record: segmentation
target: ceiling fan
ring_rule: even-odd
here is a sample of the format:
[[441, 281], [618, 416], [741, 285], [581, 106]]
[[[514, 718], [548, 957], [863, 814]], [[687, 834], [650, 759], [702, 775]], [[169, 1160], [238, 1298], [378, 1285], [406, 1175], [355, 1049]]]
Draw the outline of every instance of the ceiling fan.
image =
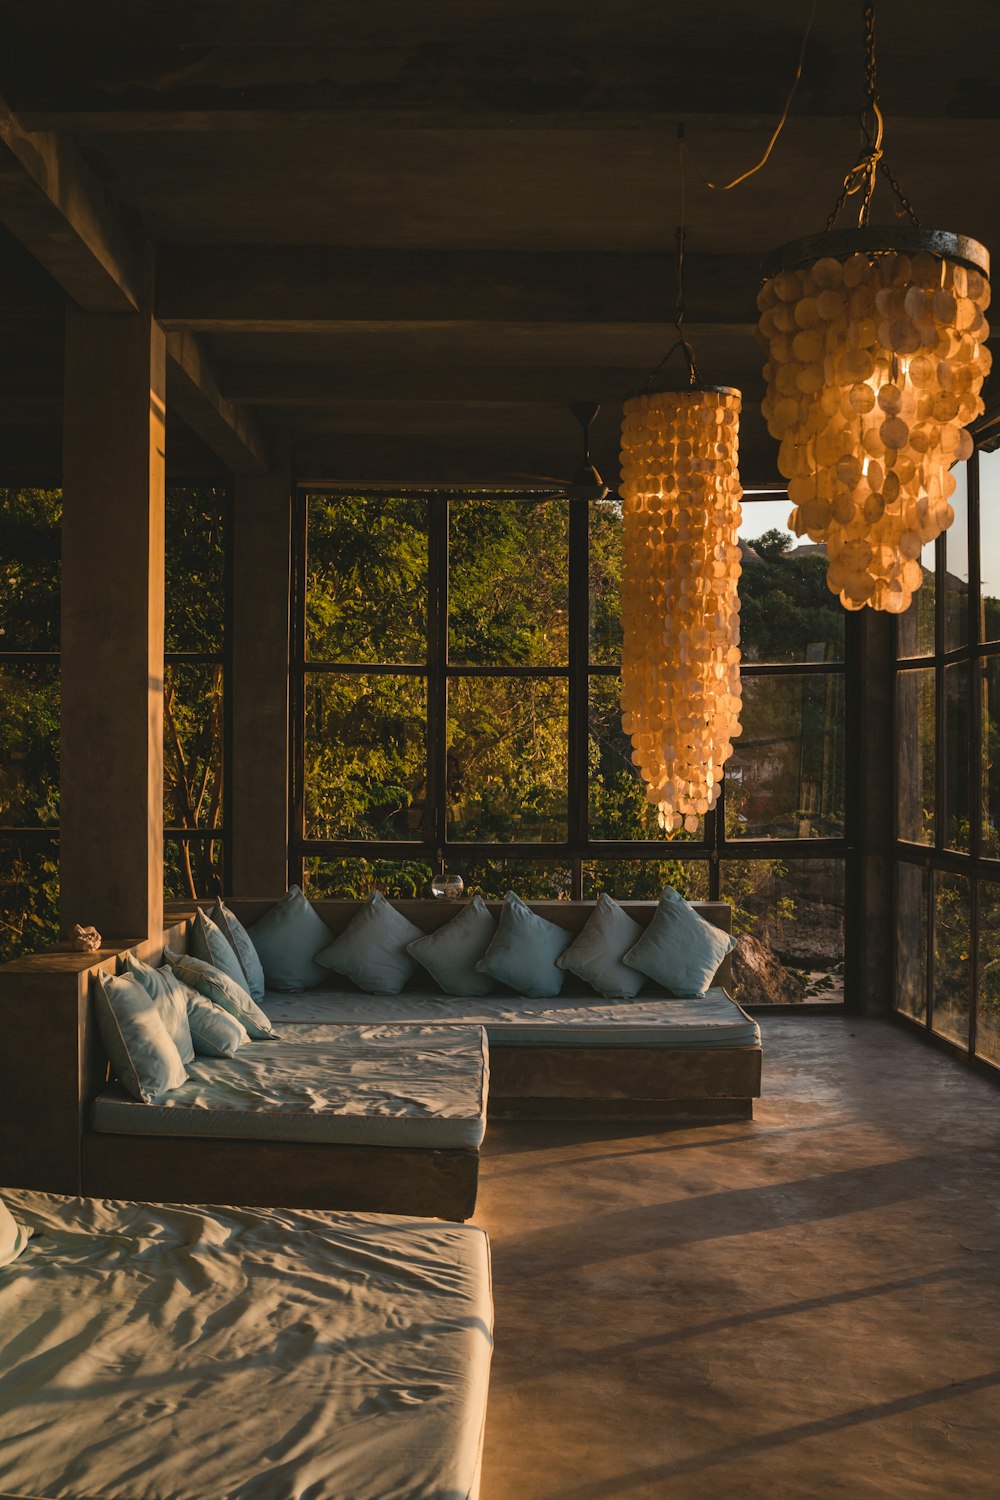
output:
[[554, 494], [572, 500], [590, 501], [604, 499], [610, 492], [593, 463], [590, 454], [590, 429], [600, 410], [599, 404], [594, 402], [571, 402], [569, 408], [581, 428], [582, 444], [582, 457], [571, 478], [525, 473], [514, 473], [511, 477], [535, 482], [546, 487], [555, 486]]

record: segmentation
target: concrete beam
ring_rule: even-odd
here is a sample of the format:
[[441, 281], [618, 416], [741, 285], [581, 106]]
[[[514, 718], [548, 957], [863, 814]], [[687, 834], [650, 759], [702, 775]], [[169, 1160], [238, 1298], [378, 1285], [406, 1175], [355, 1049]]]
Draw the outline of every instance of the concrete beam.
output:
[[254, 414], [222, 393], [214, 359], [197, 336], [188, 332], [174, 332], [167, 336], [168, 376], [168, 395], [171, 406], [232, 473], [239, 475], [258, 475], [268, 472], [268, 461], [264, 438]]
[[29, 133], [0, 100], [0, 220], [80, 307], [91, 312], [129, 312], [137, 310], [142, 276], [142, 248], [123, 227], [115, 205], [72, 143], [48, 132]]
[[96, 925], [107, 940], [151, 936], [162, 930], [163, 846], [164, 451], [166, 403], [165, 336], [148, 314], [97, 316], [67, 309], [62, 534], [61, 908], [64, 933], [76, 923]]
[[[284, 247], [164, 245], [157, 252], [156, 317], [167, 330], [282, 332], [332, 331], [358, 323], [407, 324], [524, 322], [634, 324], [669, 321], [673, 311], [675, 270], [672, 254], [449, 251]], [[703, 324], [755, 326], [760, 264], [756, 255], [690, 254], [685, 259], [685, 294], [694, 319]]]

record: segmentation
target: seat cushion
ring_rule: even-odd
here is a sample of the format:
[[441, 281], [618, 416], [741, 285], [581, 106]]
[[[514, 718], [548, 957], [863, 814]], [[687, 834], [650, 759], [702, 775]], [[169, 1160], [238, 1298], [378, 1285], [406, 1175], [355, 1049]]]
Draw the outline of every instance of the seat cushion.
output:
[[231, 1059], [195, 1059], [187, 1085], [170, 1095], [168, 1108], [134, 1105], [120, 1088], [107, 1088], [93, 1103], [91, 1121], [94, 1130], [116, 1134], [215, 1137], [446, 1149], [477, 1149], [484, 1137], [488, 1083], [488, 1055], [484, 1031], [478, 1027], [411, 1027], [322, 1025], [296, 1027], [293, 1037], [244, 1047]]

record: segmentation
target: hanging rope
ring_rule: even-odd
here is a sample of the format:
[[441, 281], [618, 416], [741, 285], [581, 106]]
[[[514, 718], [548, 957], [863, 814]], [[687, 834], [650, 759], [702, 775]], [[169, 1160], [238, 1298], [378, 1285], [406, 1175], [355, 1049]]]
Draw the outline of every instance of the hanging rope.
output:
[[693, 348], [685, 336], [684, 323], [686, 312], [684, 289], [684, 262], [686, 227], [685, 136], [683, 122], [678, 125], [678, 162], [680, 182], [680, 222], [676, 231], [675, 273], [676, 281], [676, 290], [674, 324], [678, 337], [656, 368], [647, 379], [644, 389], [649, 392], [654, 386], [658, 377], [673, 354], [680, 349], [688, 367], [688, 383], [692, 387], [700, 383], [700, 376]]

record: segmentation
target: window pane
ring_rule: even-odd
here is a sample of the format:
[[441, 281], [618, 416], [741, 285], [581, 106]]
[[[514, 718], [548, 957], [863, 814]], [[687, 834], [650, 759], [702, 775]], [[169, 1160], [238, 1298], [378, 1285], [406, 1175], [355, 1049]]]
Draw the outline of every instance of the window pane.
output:
[[568, 659], [568, 501], [561, 499], [532, 502], [507, 499], [462, 499], [451, 502], [449, 556], [449, 659], [458, 664], [565, 666]]
[[956, 481], [956, 487], [950, 501], [955, 513], [953, 524], [944, 534], [945, 544], [945, 649], [949, 650], [966, 644], [968, 637], [969, 569], [968, 532], [967, 464], [963, 463], [955, 466], [952, 472]]
[[58, 651], [59, 645], [60, 536], [62, 500], [60, 491], [0, 488], [0, 536], [4, 540], [0, 557], [0, 651]]
[[306, 659], [345, 662], [423, 663], [427, 660], [428, 501], [418, 498], [312, 495], [307, 498]]
[[202, 899], [223, 893], [223, 845], [221, 839], [167, 837], [164, 846], [164, 895], [166, 899]]
[[945, 739], [946, 807], [945, 840], [948, 847], [963, 851], [969, 850], [970, 799], [969, 758], [971, 728], [969, 695], [970, 665], [966, 661], [944, 667], [945, 703]]
[[306, 674], [305, 771], [305, 830], [307, 838], [350, 839], [421, 839], [425, 833], [427, 692], [425, 678], [419, 676], [324, 674]]
[[590, 503], [589, 586], [590, 614], [590, 662], [620, 664], [622, 643], [621, 598], [622, 539], [622, 509], [620, 500], [610, 497], [603, 501]]
[[464, 859], [449, 857], [447, 867], [449, 873], [461, 875], [465, 882], [465, 896], [479, 894], [486, 900], [501, 900], [511, 888], [524, 900], [569, 900], [571, 890], [571, 871], [569, 863], [556, 860], [502, 859]]
[[899, 838], [918, 843], [930, 844], [934, 842], [935, 780], [935, 676], [933, 668], [898, 672], [896, 687], [897, 793], [897, 833]]
[[224, 647], [226, 584], [226, 491], [218, 487], [168, 486], [165, 497], [165, 648], [167, 652], [221, 652]]
[[1000, 641], [1000, 449], [989, 453], [980, 450], [977, 456], [979, 487], [980, 567], [981, 592], [980, 599], [980, 628], [982, 641]]
[[433, 867], [427, 862], [418, 859], [410, 860], [348, 858], [336, 860], [308, 859], [304, 862], [303, 887], [310, 899], [331, 898], [354, 899], [367, 897], [377, 890], [390, 899], [402, 899], [428, 896]]
[[448, 837], [456, 841], [557, 842], [567, 839], [567, 799], [568, 686], [565, 679], [521, 677], [462, 677], [449, 680], [447, 793], [448, 799]]
[[58, 843], [54, 837], [43, 836], [20, 840], [0, 837], [0, 963], [55, 943], [59, 936], [59, 878]]
[[221, 664], [167, 663], [164, 673], [164, 825], [177, 828], [219, 828], [222, 823], [223, 771], [223, 668]]
[[932, 1024], [934, 1031], [964, 1046], [968, 1045], [971, 971], [970, 906], [969, 881], [964, 877], [938, 871], [935, 875], [934, 938], [934, 1000]]
[[1000, 657], [993, 656], [985, 659], [980, 665], [982, 813], [982, 854], [989, 858], [1000, 858]]
[[659, 828], [656, 809], [647, 801], [645, 784], [633, 763], [631, 741], [622, 729], [620, 700], [621, 684], [619, 677], [595, 676], [590, 679], [588, 769], [590, 838], [601, 840], [651, 840], [661, 844], [704, 840], [705, 819], [701, 817], [698, 830], [691, 835], [682, 829], [668, 835]]
[[920, 557], [923, 574], [923, 582], [913, 595], [912, 603], [905, 613], [898, 617], [898, 648], [897, 653], [900, 658], [913, 658], [932, 655], [935, 649], [935, 616], [936, 582], [935, 568], [936, 542], [930, 542], [923, 547]]
[[736, 998], [750, 1004], [844, 1001], [845, 916], [845, 861], [833, 859], [797, 860], [723, 860], [721, 867], [721, 896], [733, 906], [733, 930], [744, 937], [734, 954], [734, 971], [737, 981]]
[[59, 811], [59, 768], [60, 692], [58, 663], [48, 662], [0, 662], [0, 827], [31, 827], [58, 823]]
[[585, 899], [594, 899], [603, 892], [618, 900], [658, 900], [666, 884], [672, 885], [687, 900], [704, 901], [709, 899], [709, 868], [706, 860], [643, 859], [586, 861], [583, 865], [583, 895]]
[[844, 680], [840, 673], [750, 677], [743, 679], [742, 737], [738, 738], [725, 775], [726, 827], [727, 837], [790, 838], [839, 837], [844, 831]]
[[822, 661], [844, 659], [844, 610], [826, 585], [827, 558], [825, 548], [798, 538], [786, 527], [790, 506], [786, 496], [780, 503], [745, 501], [739, 534], [742, 544], [742, 574], [739, 586], [741, 602], [741, 646], [745, 660], [752, 662]]
[[927, 1007], [927, 917], [929, 889], [929, 876], [927, 870], [900, 860], [896, 869], [896, 986], [895, 1005], [898, 1010], [926, 1023]]
[[976, 1048], [977, 1054], [1000, 1065], [1000, 886], [991, 882], [979, 882], [979, 932]]

